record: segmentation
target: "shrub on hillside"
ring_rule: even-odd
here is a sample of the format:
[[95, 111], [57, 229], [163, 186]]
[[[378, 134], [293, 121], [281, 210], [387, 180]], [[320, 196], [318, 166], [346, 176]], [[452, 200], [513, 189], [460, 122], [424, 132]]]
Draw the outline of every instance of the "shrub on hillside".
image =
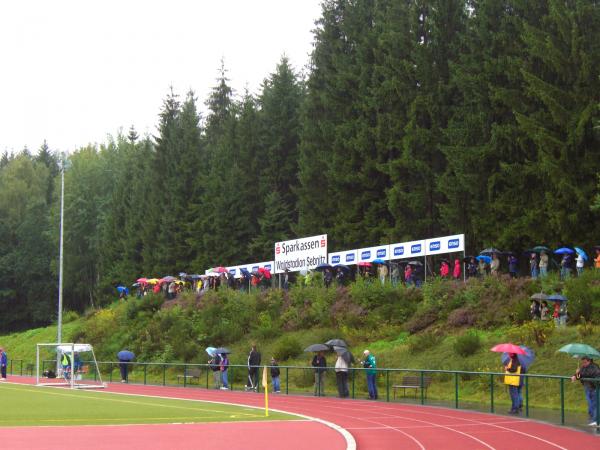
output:
[[438, 319], [439, 308], [436, 306], [423, 307], [421, 306], [413, 316], [405, 325], [405, 330], [412, 334], [416, 333], [425, 329], [437, 321]]
[[514, 326], [507, 330], [506, 334], [509, 340], [518, 344], [531, 345], [535, 344], [542, 347], [547, 341], [555, 330], [555, 326], [553, 321], [542, 321], [536, 320], [534, 321], [530, 321], [523, 324]]
[[448, 316], [447, 322], [449, 326], [453, 327], [457, 327], [469, 326], [473, 325], [476, 321], [476, 315], [470, 308], [464, 307], [463, 308], [459, 308], [451, 312]]
[[465, 357], [469, 356], [474, 354], [481, 348], [482, 344], [480, 337], [475, 331], [470, 331], [458, 337], [457, 338], [454, 344], [454, 351], [459, 355]]
[[582, 318], [588, 321], [592, 321], [596, 322], [600, 321], [600, 271], [596, 270], [585, 270], [582, 276], [569, 278], [564, 285], [563, 293], [568, 299], [568, 306], [570, 323], [577, 323]]
[[303, 350], [300, 342], [296, 339], [290, 336], [283, 336], [276, 345], [274, 351], [274, 355], [277, 360], [284, 361], [296, 357], [301, 354]]
[[443, 336], [439, 334], [432, 332], [427, 332], [411, 336], [408, 340], [408, 351], [412, 354], [416, 354], [424, 350], [430, 349], [436, 346], [442, 342]]

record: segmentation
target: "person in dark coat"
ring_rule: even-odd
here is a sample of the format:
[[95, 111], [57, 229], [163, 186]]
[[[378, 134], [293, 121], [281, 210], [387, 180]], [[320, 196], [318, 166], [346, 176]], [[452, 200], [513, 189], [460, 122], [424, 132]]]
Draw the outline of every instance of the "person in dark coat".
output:
[[311, 364], [315, 369], [315, 375], [314, 396], [324, 396], [325, 386], [325, 377], [326, 367], [327, 363], [323, 351], [316, 353], [313, 358]]
[[6, 381], [7, 363], [7, 355], [4, 349], [0, 347], [0, 369], [1, 381]]
[[[588, 357], [581, 357], [581, 366], [571, 378], [572, 381], [580, 380], [583, 386], [586, 399], [588, 406], [588, 413], [590, 422], [589, 426], [597, 426], [598, 422], [596, 400], [596, 391], [600, 382], [600, 367], [594, 363], [592, 359]], [[597, 382], [585, 380], [583, 379], [592, 379], [594, 378], [599, 378]]]
[[272, 380], [273, 390], [276, 393], [280, 393], [280, 370], [277, 362], [276, 360], [273, 356], [271, 359], [271, 366], [270, 371]]
[[250, 352], [248, 356], [248, 383], [246, 386], [246, 390], [252, 390], [256, 392], [258, 389], [258, 375], [259, 367], [261, 363], [261, 354], [257, 350], [256, 344], [253, 344]]

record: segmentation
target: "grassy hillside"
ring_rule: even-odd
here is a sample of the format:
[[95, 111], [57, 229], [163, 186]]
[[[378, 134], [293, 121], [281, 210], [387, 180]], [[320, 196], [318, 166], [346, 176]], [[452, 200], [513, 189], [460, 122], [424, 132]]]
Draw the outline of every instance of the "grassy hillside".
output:
[[[555, 351], [567, 342], [586, 342], [597, 347], [600, 341], [600, 274], [589, 270], [584, 277], [570, 279], [565, 284], [552, 277], [542, 282], [525, 279], [497, 279], [469, 280], [466, 284], [435, 280], [420, 289], [357, 283], [345, 288], [294, 287], [288, 293], [277, 290], [247, 293], [225, 290], [211, 292], [199, 298], [189, 294], [168, 303], [160, 297], [131, 298], [102, 310], [92, 311], [79, 318], [71, 313], [65, 315], [64, 341], [82, 341], [94, 344], [98, 360], [112, 361], [119, 350], [129, 348], [138, 355], [138, 361], [206, 363], [205, 346], [226, 345], [232, 349], [231, 364], [245, 364], [250, 344], [256, 341], [267, 364], [271, 356], [278, 356], [282, 365], [309, 365], [311, 356], [301, 351], [310, 344], [338, 337], [346, 339], [355, 355], [360, 356], [366, 347], [376, 354], [379, 366], [386, 368], [435, 369], [477, 371], [501, 371], [499, 356], [488, 351], [496, 343], [510, 341], [529, 345], [536, 351], [537, 360], [529, 373], [568, 375], [575, 370], [577, 361]], [[569, 298], [570, 325], [565, 329], [555, 329], [552, 323], [533, 322], [529, 320], [530, 294], [542, 291], [547, 293], [561, 292]], [[0, 343], [6, 347], [11, 358], [34, 360], [35, 343], [55, 341], [56, 326], [0, 337]], [[461, 398], [485, 402], [489, 397], [489, 380], [478, 377], [460, 376]], [[557, 407], [557, 383], [533, 380], [531, 386], [532, 401], [541, 406]], [[430, 394], [431, 399], [450, 399], [454, 394], [454, 380], [450, 374], [435, 375]], [[299, 389], [310, 390], [311, 378], [310, 371], [292, 375], [292, 384]], [[567, 406], [581, 409], [581, 394], [575, 385], [566, 389]], [[400, 383], [402, 374], [392, 374], [390, 384]], [[329, 355], [328, 364], [334, 365], [334, 355]], [[360, 392], [365, 389], [362, 382], [355, 387]], [[383, 374], [380, 380], [382, 387], [386, 381]], [[497, 379], [499, 392], [503, 389]]]

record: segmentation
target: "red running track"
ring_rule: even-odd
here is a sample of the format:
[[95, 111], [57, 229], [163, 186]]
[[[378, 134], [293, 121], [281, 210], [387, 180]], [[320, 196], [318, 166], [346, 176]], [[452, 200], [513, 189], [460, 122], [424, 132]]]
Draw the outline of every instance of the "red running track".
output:
[[[589, 449], [600, 448], [600, 438], [580, 431], [519, 418], [425, 406], [343, 399], [269, 395], [269, 403], [271, 408], [321, 419], [343, 427], [353, 436], [359, 449], [441, 449], [452, 450], [459, 449], [526, 450], [551, 449]], [[111, 384], [107, 390], [112, 392], [213, 401], [262, 407], [264, 398], [261, 394], [172, 387]], [[206, 446], [186, 447], [187, 443], [178, 439], [176, 448], [225, 448], [264, 449], [279, 448], [292, 449], [294, 444], [310, 440], [312, 429], [275, 439], [269, 439], [269, 444], [264, 446], [241, 437], [235, 432], [234, 423], [224, 424], [229, 434], [237, 434], [236, 439], [225, 446]], [[332, 439], [318, 431], [310, 449], [328, 449], [339, 448]], [[271, 433], [270, 423], [265, 423], [270, 435], [275, 438]], [[153, 446], [156, 441], [144, 448], [167, 448]], [[312, 422], [291, 422], [295, 424], [316, 424]], [[0, 442], [5, 443], [3, 434], [0, 430]], [[329, 428], [329, 432], [336, 433], [338, 440], [341, 435]]]

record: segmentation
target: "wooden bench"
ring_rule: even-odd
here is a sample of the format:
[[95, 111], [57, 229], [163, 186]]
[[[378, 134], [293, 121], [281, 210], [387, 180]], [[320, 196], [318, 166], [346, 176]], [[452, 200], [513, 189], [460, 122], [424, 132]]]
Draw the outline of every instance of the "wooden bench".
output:
[[199, 382], [201, 374], [201, 369], [197, 368], [191, 368], [186, 371], [185, 374], [177, 375], [177, 379], [179, 385], [181, 381], [184, 378], [186, 383], [189, 383], [195, 379], [196, 379], [199, 384]]
[[415, 393], [415, 398], [419, 389], [424, 389], [425, 398], [427, 394], [427, 390], [430, 385], [432, 380], [431, 377], [423, 377], [422, 382], [423, 384], [421, 385], [421, 376], [404, 376], [402, 379], [402, 384], [392, 385], [393, 393], [393, 397], [395, 401], [396, 397], [398, 388], [403, 390], [403, 395], [406, 396], [406, 389], [413, 389]]

